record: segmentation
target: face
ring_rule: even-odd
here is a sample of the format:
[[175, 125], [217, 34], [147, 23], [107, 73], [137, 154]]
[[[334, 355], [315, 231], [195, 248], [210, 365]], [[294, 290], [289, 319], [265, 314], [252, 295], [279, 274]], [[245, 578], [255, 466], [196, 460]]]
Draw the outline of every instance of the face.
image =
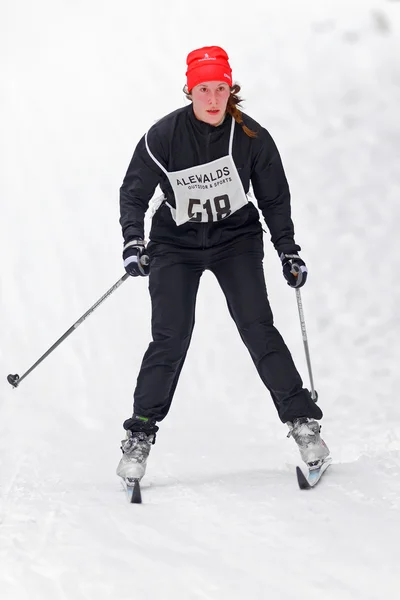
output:
[[226, 112], [226, 108], [230, 93], [230, 86], [225, 82], [208, 81], [195, 86], [191, 92], [193, 104], [193, 108], [196, 118], [211, 125], [217, 126], [223, 121]]

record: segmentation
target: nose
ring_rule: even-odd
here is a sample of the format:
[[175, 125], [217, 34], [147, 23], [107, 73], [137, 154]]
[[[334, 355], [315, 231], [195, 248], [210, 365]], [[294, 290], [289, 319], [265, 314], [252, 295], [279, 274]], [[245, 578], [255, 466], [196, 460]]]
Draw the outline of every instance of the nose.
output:
[[209, 104], [211, 105], [215, 105], [217, 102], [217, 97], [215, 92], [210, 92], [209, 99]]

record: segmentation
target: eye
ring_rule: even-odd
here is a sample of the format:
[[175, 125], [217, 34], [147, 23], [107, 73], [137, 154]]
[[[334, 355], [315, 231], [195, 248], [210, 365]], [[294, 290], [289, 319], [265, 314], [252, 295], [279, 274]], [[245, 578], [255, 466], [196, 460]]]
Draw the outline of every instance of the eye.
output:
[[218, 91], [220, 92], [224, 92], [226, 89], [226, 87], [224, 86], [219, 86]]
[[205, 87], [200, 87], [200, 91], [204, 93], [205, 92], [207, 91], [207, 88]]

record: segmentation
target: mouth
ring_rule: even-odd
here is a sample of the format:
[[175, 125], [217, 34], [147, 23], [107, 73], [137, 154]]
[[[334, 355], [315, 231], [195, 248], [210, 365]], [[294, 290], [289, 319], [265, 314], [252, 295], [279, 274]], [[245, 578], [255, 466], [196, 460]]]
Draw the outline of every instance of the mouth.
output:
[[219, 109], [210, 109], [206, 111], [208, 112], [207, 113], [211, 115], [218, 115], [220, 111]]

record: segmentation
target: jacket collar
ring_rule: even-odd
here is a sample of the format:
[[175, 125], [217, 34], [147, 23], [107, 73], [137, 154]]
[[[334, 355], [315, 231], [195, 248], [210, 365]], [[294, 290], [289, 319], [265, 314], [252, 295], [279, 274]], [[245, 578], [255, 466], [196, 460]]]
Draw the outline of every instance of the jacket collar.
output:
[[229, 126], [231, 122], [230, 117], [226, 112], [225, 117], [222, 123], [216, 127], [200, 120], [195, 116], [193, 109], [193, 105], [191, 103], [188, 107], [188, 116], [190, 121], [193, 125], [197, 132], [203, 135], [207, 135], [222, 131]]

